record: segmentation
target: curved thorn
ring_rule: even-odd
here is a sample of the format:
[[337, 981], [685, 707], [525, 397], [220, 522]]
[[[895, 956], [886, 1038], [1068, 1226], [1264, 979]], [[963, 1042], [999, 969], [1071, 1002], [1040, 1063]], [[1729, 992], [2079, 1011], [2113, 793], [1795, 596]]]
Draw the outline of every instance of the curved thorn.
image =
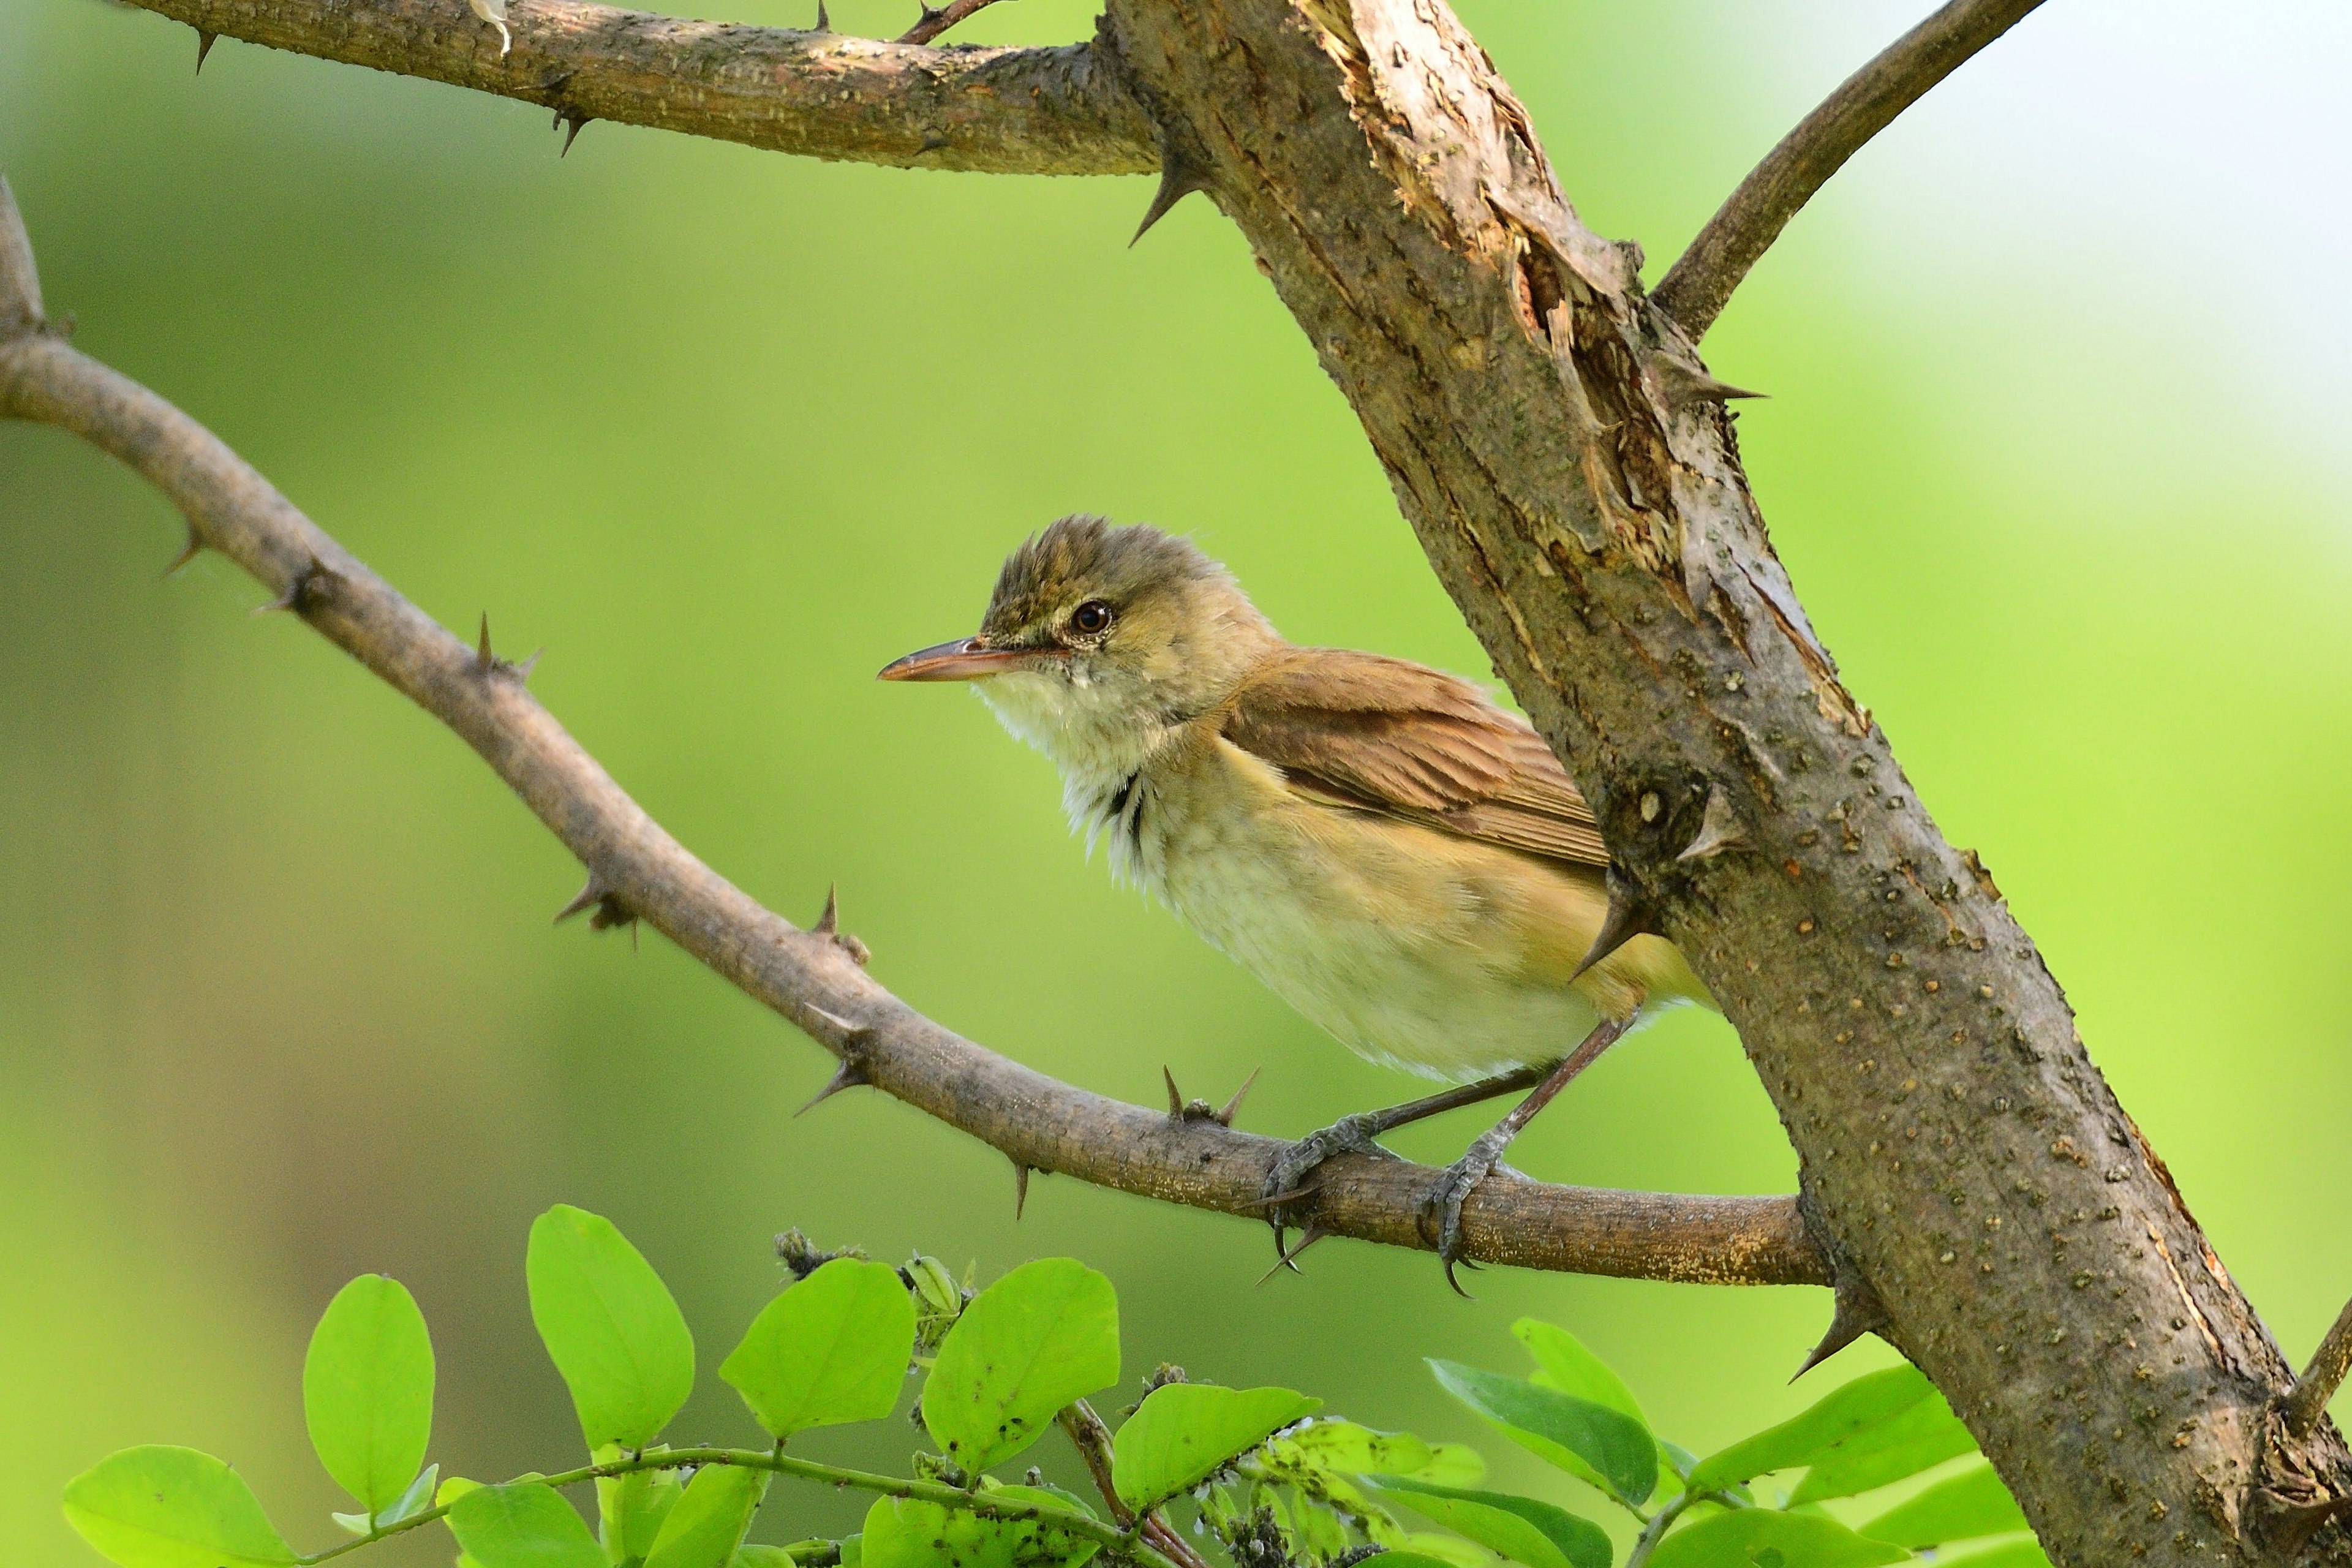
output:
[[1828, 1330], [1790, 1379], [1791, 1383], [1864, 1334], [1884, 1327], [1889, 1321], [1873, 1289], [1848, 1266], [1841, 1266], [1833, 1290], [1833, 1316]]
[[1185, 1102], [1169, 1068], [1163, 1065], [1163, 1078], [1167, 1089], [1169, 1103], [1169, 1114], [1171, 1119], [1181, 1120], [1183, 1114]]
[[797, 1118], [845, 1089], [866, 1085], [866, 1079], [862, 1071], [845, 1059], [823, 1087], [793, 1113]]
[[1216, 1112], [1213, 1119], [1221, 1125], [1230, 1128], [1243, 1102], [1262, 1072], [1262, 1067], [1254, 1068], [1234, 1093], [1223, 1108]]
[[563, 116], [567, 128], [562, 145], [559, 153], [559, 159], [566, 157], [579, 132], [594, 117], [585, 115]]
[[1295, 1273], [1304, 1272], [1297, 1268], [1297, 1260], [1305, 1251], [1331, 1234], [1318, 1226], [1311, 1223], [1302, 1230], [1300, 1240], [1296, 1247], [1281, 1251], [1276, 1262], [1257, 1282], [1261, 1287], [1286, 1268]]
[[829, 884], [827, 898], [822, 912], [811, 929], [813, 933], [828, 936], [837, 935], [838, 930], [837, 884]]
[[1015, 1160], [1014, 1166], [1016, 1184], [1016, 1224], [1023, 1216], [1030, 1184], [1031, 1167]]
[[196, 74], [200, 75], [206, 58], [214, 45], [216, 41], [219, 34], [198, 27], [196, 31], [197, 38]]
[[1720, 785], [1711, 782], [1698, 830], [1691, 842], [1675, 858], [1679, 864], [1706, 859], [1746, 842], [1746, 829], [1738, 818]]
[[1206, 174], [1180, 155], [1163, 151], [1163, 163], [1160, 181], [1151, 203], [1129, 242], [1130, 248], [1188, 194], [1209, 190], [1211, 183]]
[[163, 578], [169, 578], [176, 574], [200, 554], [205, 547], [192, 528], [182, 550], [159, 575]]

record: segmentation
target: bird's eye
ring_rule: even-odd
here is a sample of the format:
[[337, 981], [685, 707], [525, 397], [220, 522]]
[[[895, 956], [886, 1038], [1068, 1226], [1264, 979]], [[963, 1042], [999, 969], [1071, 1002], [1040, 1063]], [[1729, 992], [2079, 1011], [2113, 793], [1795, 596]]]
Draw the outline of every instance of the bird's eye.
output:
[[1099, 600], [1089, 600], [1080, 604], [1072, 614], [1070, 623], [1072, 629], [1079, 634], [1090, 637], [1098, 636], [1108, 630], [1113, 619], [1113, 612], [1108, 605]]

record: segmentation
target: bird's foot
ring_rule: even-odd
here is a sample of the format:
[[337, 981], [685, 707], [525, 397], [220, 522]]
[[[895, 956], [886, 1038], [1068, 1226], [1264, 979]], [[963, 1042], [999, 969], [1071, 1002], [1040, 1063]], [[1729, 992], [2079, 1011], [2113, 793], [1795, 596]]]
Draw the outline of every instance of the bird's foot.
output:
[[1277, 1255], [1286, 1262], [1297, 1254], [1284, 1251], [1286, 1229], [1303, 1220], [1291, 1213], [1291, 1206], [1319, 1190], [1320, 1184], [1310, 1179], [1318, 1167], [1332, 1157], [1348, 1152], [1392, 1158], [1376, 1141], [1389, 1124], [1380, 1112], [1353, 1113], [1288, 1145], [1270, 1166], [1258, 1202], [1274, 1231]]
[[1471, 1299], [1454, 1276], [1457, 1263], [1475, 1268], [1478, 1266], [1465, 1258], [1462, 1231], [1462, 1209], [1469, 1195], [1496, 1169], [1505, 1169], [1500, 1159], [1517, 1128], [1499, 1127], [1475, 1140], [1462, 1157], [1447, 1168], [1423, 1201], [1420, 1224], [1423, 1235], [1433, 1239], [1449, 1285], [1465, 1299]]

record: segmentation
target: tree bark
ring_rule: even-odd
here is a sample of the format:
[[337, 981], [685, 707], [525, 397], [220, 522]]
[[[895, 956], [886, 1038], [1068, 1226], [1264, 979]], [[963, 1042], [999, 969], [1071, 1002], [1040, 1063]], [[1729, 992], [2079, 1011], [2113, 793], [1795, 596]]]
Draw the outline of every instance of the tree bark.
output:
[[[1843, 689], [1775, 558], [1740, 466], [1732, 422], [1681, 330], [1643, 296], [1633, 255], [1579, 224], [1517, 100], [1440, 0], [1111, 0], [1105, 26], [1184, 183], [1206, 189], [1240, 228], [1360, 419], [1436, 571], [1515, 693], [1560, 753], [1605, 824], [1622, 897], [1678, 942], [1737, 1027], [1797, 1150], [1810, 1209], [1852, 1283], [1884, 1309], [1884, 1332], [1936, 1380], [2011, 1486], [2055, 1563], [2294, 1557], [2296, 1510], [2352, 1489], [2352, 1468], [2333, 1431], [2295, 1445], [2272, 1413], [2291, 1371], [2085, 1052], [2063, 994], [1980, 865], [1943, 840], [1867, 713]], [[1684, 862], [1708, 813], [1736, 824], [1737, 848]]]

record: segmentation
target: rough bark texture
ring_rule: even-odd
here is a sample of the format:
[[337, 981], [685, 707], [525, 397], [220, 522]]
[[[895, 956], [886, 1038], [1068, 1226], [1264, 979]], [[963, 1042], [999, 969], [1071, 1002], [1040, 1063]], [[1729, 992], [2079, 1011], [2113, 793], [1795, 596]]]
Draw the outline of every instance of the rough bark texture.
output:
[[[1517, 100], [1441, 0], [1112, 0], [1105, 26], [1187, 181], [1205, 187], [1241, 228], [1357, 413], [1436, 570], [1508, 681], [1598, 808], [1624, 887], [1684, 949], [1737, 1026], [1801, 1156], [1803, 1185], [1829, 1244], [1885, 1308], [1887, 1334], [1928, 1373], [1971, 1426], [2060, 1564], [2288, 1557], [2294, 1507], [2352, 1488], [2343, 1447], [2330, 1430], [2280, 1464], [2271, 1405], [2290, 1371], [2084, 1051], [2062, 994], [1980, 867], [1942, 839], [1866, 712], [1844, 691], [1775, 560], [1740, 467], [1731, 424], [1679, 330], [1643, 298], [1631, 256], [1577, 222]], [[1713, 791], [1744, 838], [1737, 850], [1681, 863]]]
[[1093, 46], [1023, 48], [911, 46], [834, 34], [690, 20], [570, 0], [517, 0], [509, 16], [513, 52], [501, 58], [499, 33], [454, 0], [357, 0], [327, 7], [310, 0], [131, 0], [205, 33], [457, 85], [538, 104], [575, 123], [599, 120], [658, 128], [831, 160], [1003, 173], [1097, 174], [1147, 173], [1158, 167], [1149, 122]]

